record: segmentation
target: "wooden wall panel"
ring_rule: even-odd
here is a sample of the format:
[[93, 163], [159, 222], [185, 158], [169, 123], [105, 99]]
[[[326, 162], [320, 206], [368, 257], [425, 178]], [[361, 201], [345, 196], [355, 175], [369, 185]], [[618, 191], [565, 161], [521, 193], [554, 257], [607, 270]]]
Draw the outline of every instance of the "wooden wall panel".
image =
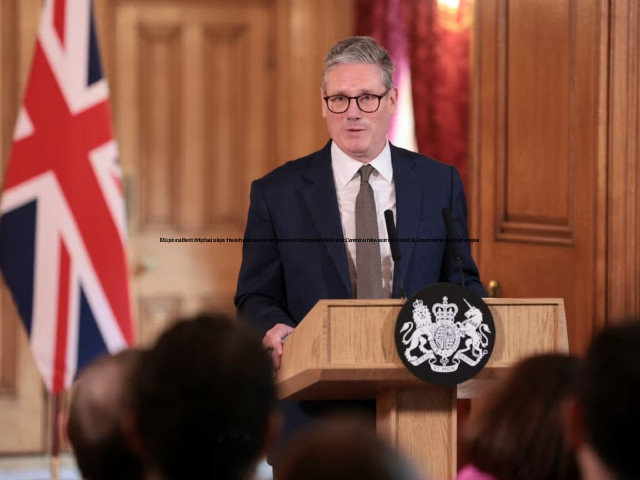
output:
[[173, 225], [177, 223], [179, 211], [178, 185], [175, 180], [179, 178], [178, 174], [180, 153], [180, 131], [181, 125], [179, 121], [180, 93], [180, 28], [176, 26], [156, 26], [142, 24], [139, 29], [139, 92], [138, 112], [140, 123], [137, 128], [141, 145], [138, 159], [140, 175], [139, 186], [140, 191], [138, 229], [143, 230], [154, 227]]
[[43, 384], [30, 347], [26, 333], [7, 293], [3, 293], [2, 320], [0, 339], [0, 359], [2, 366], [0, 392], [0, 432], [0, 454], [27, 453], [35, 453], [43, 451], [49, 437], [50, 427], [46, 422], [47, 401]]
[[14, 74], [18, 64], [18, 51], [14, 46], [18, 40], [18, 8], [14, 2], [5, 2], [0, 5], [0, 50], [2, 62], [0, 66], [0, 97], [2, 101], [2, 108], [0, 112], [0, 148], [2, 171], [4, 176], [4, 168], [7, 164], [13, 131], [11, 127], [15, 122], [18, 110], [19, 94], [18, 77]]
[[[0, 373], [0, 433], [0, 453], [25, 453], [43, 451], [47, 429], [45, 422], [46, 402], [44, 390], [28, 341], [26, 334], [4, 281], [0, 280]], [[1, 180], [8, 162], [15, 122], [25, 88], [35, 44], [37, 25], [41, 8], [41, 0], [0, 1], [0, 150]]]
[[287, 72], [278, 78], [278, 151], [278, 164], [305, 155], [322, 147], [329, 139], [325, 121], [321, 114], [321, 76], [324, 59], [330, 47], [339, 40], [352, 34], [353, 26], [353, 0], [288, 0], [278, 2], [278, 14], [286, 28], [283, 35], [279, 37], [278, 51], [281, 64], [278, 72]]
[[500, 17], [505, 19], [505, 41], [500, 44], [501, 50], [498, 75], [503, 76], [498, 81], [504, 90], [505, 104], [498, 112], [498, 123], [508, 125], [499, 132], [498, 141], [503, 152], [499, 155], [497, 188], [499, 219], [497, 239], [571, 244], [573, 237], [571, 211], [573, 180], [577, 166], [571, 143], [573, 124], [575, 92], [571, 89], [572, 73], [575, 69], [576, 41], [575, 30], [571, 26], [576, 14], [571, 1], [517, 2], [501, 3]]
[[146, 320], [139, 324], [137, 343], [141, 346], [146, 347], [151, 347], [157, 338], [160, 332], [172, 325], [181, 312], [181, 299], [176, 296], [170, 297], [164, 296], [155, 298], [150, 295], [144, 298], [140, 298], [138, 302], [138, 308], [139, 316]]
[[19, 347], [16, 341], [19, 335], [18, 328], [21, 328], [19, 324], [20, 320], [17, 316], [12, 304], [12, 300], [7, 289], [3, 289], [1, 296], [1, 302], [0, 307], [3, 321], [0, 324], [0, 397], [17, 397]]
[[637, 139], [640, 135], [640, 6], [633, 0], [553, 1], [542, 0], [500, 1], [477, 2], [474, 81], [475, 100], [472, 113], [472, 169], [479, 180], [472, 194], [472, 230], [480, 228], [479, 263], [485, 281], [499, 280], [504, 296], [562, 296], [566, 301], [571, 349], [580, 352], [600, 327], [627, 317], [640, 315], [640, 147]]
[[[248, 57], [247, 30], [241, 26], [233, 26], [226, 29], [210, 29], [205, 32], [204, 47], [201, 60], [205, 69], [203, 94], [205, 105], [209, 106], [204, 113], [203, 129], [205, 154], [211, 160], [205, 164], [206, 174], [195, 182], [205, 193], [202, 204], [208, 224], [223, 223], [240, 227], [244, 224], [245, 203], [238, 201], [237, 191], [243, 191], [247, 172], [247, 165], [233, 160], [238, 157], [246, 159], [245, 141], [246, 115], [242, 114], [229, 117], [228, 112], [251, 112], [255, 95], [247, 94], [249, 87], [247, 79], [250, 69]], [[242, 62], [233, 60], [245, 58]]]
[[472, 231], [479, 231], [478, 262], [484, 282], [498, 281], [505, 297], [560, 297], [565, 299], [571, 350], [579, 353], [586, 345], [595, 326], [598, 300], [594, 295], [599, 283], [595, 253], [598, 239], [594, 214], [598, 204], [599, 125], [606, 100], [600, 89], [600, 68], [606, 68], [599, 51], [607, 46], [603, 41], [599, 14], [602, 0], [547, 0], [486, 0], [477, 3], [473, 88], [474, 97], [471, 171], [480, 195], [473, 198]]
[[[18, 64], [18, 53], [13, 46], [18, 40], [18, 7], [13, 3], [0, 4], [0, 50], [2, 61], [0, 68], [0, 97], [3, 107], [0, 111], [0, 155], [2, 155], [0, 162], [3, 174], [6, 167], [11, 146], [12, 130], [9, 126], [14, 124], [18, 109], [18, 80], [14, 72]], [[15, 396], [16, 392], [17, 372], [16, 328], [19, 320], [13, 315], [10, 295], [2, 281], [2, 292], [0, 296], [0, 313], [2, 321], [0, 325], [0, 397]]]
[[608, 262], [606, 269], [607, 284], [606, 289], [607, 296], [606, 317], [608, 321], [613, 322], [632, 316], [640, 319], [640, 140], [640, 40], [640, 6], [635, 0], [613, 0], [612, 5], [611, 46], [612, 54], [610, 71], [608, 133], [608, 158], [606, 206], [607, 212], [607, 221], [604, 225], [608, 240], [606, 255]]
[[[571, 71], [575, 66], [572, 61], [575, 54], [575, 37], [571, 38], [569, 26], [573, 20], [570, 1], [549, 0], [545, 2], [509, 2], [507, 23], [508, 47], [505, 57], [506, 67], [508, 104], [506, 113], [509, 123], [506, 135], [507, 160], [505, 220], [512, 222], [530, 222], [545, 225], [561, 223], [566, 225], [568, 221], [568, 192], [567, 173], [571, 169], [569, 151]], [[545, 196], [540, 196], [540, 188], [545, 185]]]

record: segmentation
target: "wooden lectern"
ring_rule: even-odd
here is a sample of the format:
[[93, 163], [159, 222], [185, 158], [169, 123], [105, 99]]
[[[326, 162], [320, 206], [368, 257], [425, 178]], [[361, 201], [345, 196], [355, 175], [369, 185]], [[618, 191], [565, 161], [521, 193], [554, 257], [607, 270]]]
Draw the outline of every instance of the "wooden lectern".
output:
[[515, 362], [534, 353], [568, 351], [567, 333], [563, 299], [485, 299], [493, 315], [496, 329], [496, 340], [491, 359], [476, 377], [454, 388], [438, 387], [421, 382], [405, 368], [398, 355], [394, 341], [394, 326], [404, 300], [321, 300], [284, 342], [282, 361], [277, 380], [280, 399], [376, 399], [377, 432], [404, 453], [425, 476], [436, 479], [454, 479], [456, 472], [456, 399], [480, 397], [489, 385], [502, 375]]

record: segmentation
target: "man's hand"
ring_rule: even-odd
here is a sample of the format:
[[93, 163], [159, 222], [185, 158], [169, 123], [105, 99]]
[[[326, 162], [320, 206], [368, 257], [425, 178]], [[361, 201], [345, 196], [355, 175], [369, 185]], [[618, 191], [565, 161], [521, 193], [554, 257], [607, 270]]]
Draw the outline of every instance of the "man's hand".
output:
[[270, 352], [273, 361], [274, 369], [274, 377], [279, 368], [282, 351], [282, 339], [292, 332], [293, 328], [285, 324], [279, 323], [274, 326], [274, 327], [267, 331], [262, 341], [263, 346]]

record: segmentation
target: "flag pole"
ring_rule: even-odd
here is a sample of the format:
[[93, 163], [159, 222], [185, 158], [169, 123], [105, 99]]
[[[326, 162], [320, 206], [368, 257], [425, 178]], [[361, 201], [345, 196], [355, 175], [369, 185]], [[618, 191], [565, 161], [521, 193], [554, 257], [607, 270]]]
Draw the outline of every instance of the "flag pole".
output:
[[52, 395], [52, 409], [53, 411], [51, 417], [51, 457], [50, 466], [51, 480], [59, 480], [59, 464], [60, 442], [60, 436], [58, 431], [60, 412], [60, 393], [56, 393]]

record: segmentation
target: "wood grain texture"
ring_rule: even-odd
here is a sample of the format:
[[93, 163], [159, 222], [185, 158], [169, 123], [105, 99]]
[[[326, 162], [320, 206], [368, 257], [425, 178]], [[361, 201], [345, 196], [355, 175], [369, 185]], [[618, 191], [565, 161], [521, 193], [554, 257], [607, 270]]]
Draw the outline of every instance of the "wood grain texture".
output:
[[[570, 0], [546, 0], [533, 2], [502, 2], [500, 15], [505, 17], [505, 42], [499, 46], [503, 50], [501, 72], [506, 77], [503, 81], [506, 96], [505, 109], [499, 112], [509, 124], [504, 132], [504, 154], [499, 166], [504, 183], [500, 182], [502, 209], [500, 231], [506, 233], [528, 228], [530, 237], [545, 236], [551, 228], [551, 239], [570, 237], [570, 203], [573, 199], [568, 192], [572, 183], [569, 178], [576, 167], [570, 154], [571, 76], [575, 54], [575, 41], [570, 24], [574, 19]], [[542, 187], [546, 195], [538, 195]]]
[[[276, 380], [281, 398], [341, 398], [374, 398], [377, 390], [405, 385], [421, 385], [405, 368], [396, 350], [394, 336], [396, 319], [404, 300], [321, 300], [285, 341], [281, 366]], [[486, 382], [501, 377], [513, 363], [534, 353], [568, 351], [564, 305], [562, 299], [486, 299], [496, 325], [496, 340], [492, 356], [486, 366], [474, 379], [482, 382], [467, 383], [459, 392], [460, 399], [480, 394]]]
[[353, 0], [326, 0], [320, 1], [298, 0], [280, 0], [278, 4], [278, 15], [288, 19], [284, 30], [278, 41], [278, 50], [282, 59], [287, 64], [283, 66], [287, 73], [278, 79], [278, 95], [281, 100], [278, 104], [278, 164], [305, 155], [322, 147], [329, 139], [325, 121], [321, 114], [321, 87], [324, 59], [330, 47], [336, 42], [352, 34], [353, 30]]
[[640, 317], [640, 140], [640, 73], [639, 69], [640, 45], [640, 7], [637, 2], [629, 0], [612, 1], [611, 49], [610, 92], [608, 131], [609, 135], [608, 152], [607, 218], [606, 231], [608, 235], [607, 260], [607, 323], [614, 323], [626, 317]]
[[423, 478], [454, 478], [456, 473], [456, 464], [455, 447], [457, 439], [456, 432], [456, 400], [455, 390], [451, 389], [424, 390], [419, 388], [380, 392], [376, 401], [377, 432], [391, 444], [400, 450], [411, 462]]
[[[132, 262], [135, 270], [134, 291], [138, 299], [165, 297], [179, 300], [179, 315], [190, 315], [214, 304], [201, 299], [215, 298], [215, 307], [227, 312], [233, 311], [232, 299], [240, 263], [242, 242], [230, 243], [227, 239], [242, 239], [249, 195], [249, 185], [255, 177], [271, 168], [277, 145], [270, 136], [269, 113], [275, 109], [275, 77], [271, 60], [277, 26], [273, 22], [275, 2], [125, 2], [113, 7], [113, 45], [117, 87], [113, 100], [116, 124], [120, 137], [123, 168], [131, 186], [129, 202], [134, 205], [130, 222]], [[160, 237], [222, 239], [222, 243], [160, 243]], [[156, 332], [156, 325], [144, 326], [146, 316], [139, 313], [138, 330]]]
[[601, 54], [602, 44], [601, 0], [521, 0], [489, 0], [476, 3], [474, 47], [471, 172], [477, 176], [472, 195], [472, 230], [478, 231], [477, 261], [485, 283], [498, 280], [505, 297], [562, 297], [565, 302], [571, 351], [579, 353], [586, 347], [597, 322], [598, 301], [594, 294], [601, 289], [598, 274], [602, 268], [596, 255], [602, 243], [595, 216], [600, 200], [598, 196], [601, 126], [606, 98], [602, 96], [602, 70], [608, 67]]
[[[0, 378], [0, 433], [0, 453], [6, 454], [43, 452], [49, 435], [49, 426], [44, 423], [46, 404], [45, 391], [28, 340], [26, 333], [4, 281], [0, 280]], [[36, 0], [12, 0], [0, 2], [0, 149], [1, 161], [0, 178], [4, 173], [9, 158], [16, 118], [25, 91], [35, 45], [38, 22], [43, 2]]]
[[319, 399], [376, 399], [376, 417], [378, 433], [403, 452], [426, 478], [452, 478], [456, 473], [457, 398], [481, 398], [494, 382], [504, 375], [513, 363], [533, 353], [568, 350], [563, 301], [559, 299], [487, 299], [496, 327], [496, 340], [492, 357], [482, 371], [474, 378], [455, 388], [444, 388], [421, 382], [406, 369], [395, 348], [395, 322], [405, 300], [320, 300], [284, 342], [281, 364], [276, 380], [280, 398]]
[[5, 397], [14, 398], [18, 396], [17, 386], [19, 381], [18, 374], [19, 367], [18, 362], [19, 358], [19, 342], [15, 342], [19, 334], [19, 329], [23, 328], [20, 319], [14, 306], [13, 300], [3, 281], [0, 296], [0, 313], [2, 320], [0, 324], [0, 398]]
[[159, 335], [165, 330], [173, 324], [176, 318], [182, 312], [181, 298], [177, 296], [171, 297], [163, 296], [161, 297], [146, 297], [138, 299], [138, 323], [139, 327], [136, 341], [137, 345], [147, 348], [152, 346]]
[[378, 335], [366, 336], [370, 340], [363, 343], [363, 337], [371, 332], [387, 332], [393, 330], [400, 307], [390, 308], [386, 306], [368, 306], [358, 310], [351, 308], [331, 307], [328, 313], [329, 317], [327, 322], [330, 334], [328, 339], [331, 350], [327, 363], [339, 365], [382, 364], [393, 362], [397, 356], [393, 335]]
[[177, 25], [163, 25], [143, 24], [139, 26], [139, 45], [138, 82], [139, 98], [137, 111], [140, 116], [139, 132], [140, 150], [138, 158], [140, 177], [139, 215], [138, 229], [143, 230], [159, 226], [168, 226], [177, 224], [179, 219], [179, 197], [180, 179], [177, 160], [181, 158], [180, 145], [181, 124], [179, 120], [180, 95], [181, 89], [179, 71], [181, 28]]

